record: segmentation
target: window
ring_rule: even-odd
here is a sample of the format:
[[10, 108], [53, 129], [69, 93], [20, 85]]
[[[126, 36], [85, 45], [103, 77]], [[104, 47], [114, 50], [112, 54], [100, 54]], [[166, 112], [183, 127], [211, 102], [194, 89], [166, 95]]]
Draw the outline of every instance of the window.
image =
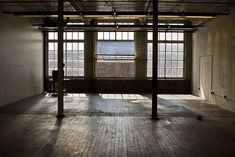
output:
[[[64, 69], [64, 73], [65, 77], [75, 77], [84, 76], [84, 32], [64, 32], [64, 62], [65, 66]], [[48, 75], [51, 76], [53, 70], [57, 70], [58, 58], [58, 33], [56, 32], [49, 32], [48, 35]]]
[[97, 38], [98, 38], [97, 44], [96, 55], [96, 77], [102, 78], [106, 77], [113, 78], [122, 78], [135, 77], [135, 60], [134, 39], [134, 32], [98, 32]]
[[[184, 33], [182, 32], [159, 32], [158, 35], [158, 42], [159, 40], [158, 47], [158, 77], [161, 78], [183, 78], [184, 60]], [[148, 36], [147, 55], [147, 77], [152, 77], [152, 60], [153, 46], [152, 42], [153, 38], [153, 34], [152, 32], [148, 32]]]

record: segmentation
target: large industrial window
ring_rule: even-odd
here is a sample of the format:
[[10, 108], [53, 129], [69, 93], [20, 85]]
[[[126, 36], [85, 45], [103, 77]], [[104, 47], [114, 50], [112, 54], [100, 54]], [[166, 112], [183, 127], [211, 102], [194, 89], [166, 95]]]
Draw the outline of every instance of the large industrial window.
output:
[[[161, 78], [183, 78], [184, 64], [184, 33], [182, 32], [159, 32], [158, 35], [158, 42], [159, 40], [158, 49], [158, 77]], [[152, 55], [153, 49], [152, 40], [153, 34], [152, 32], [148, 32], [148, 36], [147, 57], [147, 77], [152, 77]]]
[[[65, 63], [64, 71], [64, 75], [68, 77], [80, 77], [84, 76], [84, 32], [65, 32], [64, 35], [64, 65]], [[56, 32], [49, 32], [48, 35], [48, 75], [51, 76], [53, 70], [57, 70], [58, 58], [57, 60], [58, 52], [58, 33]]]
[[96, 59], [96, 77], [101, 78], [128, 78], [135, 77], [135, 60], [134, 39], [134, 32], [98, 32], [97, 36], [98, 42], [97, 40]]

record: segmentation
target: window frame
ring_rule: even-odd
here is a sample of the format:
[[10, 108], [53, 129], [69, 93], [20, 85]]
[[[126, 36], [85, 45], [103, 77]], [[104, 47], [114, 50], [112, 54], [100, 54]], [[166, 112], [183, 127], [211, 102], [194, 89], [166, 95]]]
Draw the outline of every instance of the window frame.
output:
[[[161, 80], [181, 80], [185, 79], [185, 53], [186, 49], [185, 38], [185, 33], [182, 31], [169, 31], [167, 32], [157, 32], [159, 33], [158, 36], [158, 79]], [[182, 66], [183, 66], [182, 68], [176, 67], [178, 68], [168, 68], [171, 69], [182, 69], [182, 77], [173, 77], [171, 73], [171, 75], [170, 77], [168, 76], [167, 78], [167, 74], [166, 72], [167, 68], [166, 63], [167, 59], [166, 55], [167, 51], [166, 48], [166, 44], [171, 44], [172, 47], [172, 44], [183, 44], [183, 51], [174, 51], [178, 53], [179, 52], [183, 52], [183, 59], [181, 60], [178, 59], [178, 55], [177, 58], [177, 60], [172, 60], [172, 57], [170, 61], [173, 62], [171, 61], [179, 62], [179, 61], [183, 62]], [[148, 50], [148, 45], [149, 43], [153, 43], [153, 40], [150, 40], [153, 38], [149, 38], [149, 34], [153, 33], [151, 32], [147, 32], [147, 43], [146, 66], [146, 76], [148, 79], [152, 79], [152, 58], [151, 61], [151, 68], [147, 68], [149, 67], [148, 64], [149, 58], [148, 56], [149, 52], [153, 52]], [[164, 64], [165, 64], [163, 70], [164, 68], [164, 75], [163, 77], [159, 77], [159, 69], [162, 69], [160, 68], [159, 67], [159, 56], [160, 50], [159, 52], [160, 46], [160, 44], [165, 44], [165, 51], [162, 51], [165, 53]], [[182, 33], [183, 35], [183, 40], [166, 40], [166, 33]], [[160, 33], [165, 33], [165, 38], [164, 40], [160, 40]], [[149, 76], [148, 71], [149, 70], [151, 70], [151, 76]], [[171, 54], [172, 54], [172, 49], [171, 52], [170, 50]], [[170, 72], [172, 73], [174, 72]], [[178, 63], [177, 64], [178, 66]]]
[[[75, 43], [80, 44], [78, 43], [83, 43], [83, 75], [73, 76], [67, 76], [67, 71], [68, 67], [65, 67], [64, 69], [65, 73], [64, 78], [84, 78], [85, 76], [85, 44], [85, 32], [83, 31], [64, 31], [64, 37], [63, 42], [64, 46], [63, 54], [64, 52], [64, 61], [67, 66], [67, 61], [68, 61], [65, 54], [67, 54], [68, 49], [65, 49], [65, 43]], [[47, 68], [47, 74], [48, 78], [52, 78], [52, 74], [50, 74], [49, 59], [49, 43], [51, 43], [53, 42], [58, 44], [58, 32], [56, 31], [48, 31], [47, 34], [46, 42], [45, 43], [47, 44], [46, 51], [47, 60], [46, 61], [47, 65], [46, 70]], [[67, 33], [70, 32], [83, 33], [83, 35], [82, 39], [79, 39], [79, 36], [78, 39], [66, 39]], [[49, 39], [49, 33], [53, 33], [57, 34], [57, 38], [51, 39]], [[57, 55], [58, 53], [58, 49], [53, 51], [57, 51]], [[55, 66], [56, 68], [52, 68], [52, 69], [56, 69], [57, 68], [57, 66]], [[79, 50], [77, 50], [78, 52], [78, 56], [79, 54]], [[78, 57], [78, 61], [80, 60]], [[79, 71], [79, 67], [77, 67], [78, 69]], [[56, 36], [55, 34], [54, 36]]]

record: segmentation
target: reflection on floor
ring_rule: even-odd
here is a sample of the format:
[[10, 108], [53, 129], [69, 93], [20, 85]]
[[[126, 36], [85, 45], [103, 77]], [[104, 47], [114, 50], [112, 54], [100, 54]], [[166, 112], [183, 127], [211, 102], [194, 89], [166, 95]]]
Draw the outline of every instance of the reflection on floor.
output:
[[223, 109], [192, 95], [159, 95], [159, 102], [158, 107], [160, 120], [156, 121], [150, 119], [151, 111], [151, 95], [127, 94], [68, 94], [64, 100], [65, 111], [66, 117], [62, 120], [56, 119], [57, 107], [57, 98], [49, 95], [41, 95], [11, 104], [0, 107], [0, 156], [98, 156], [102, 157], [119, 156], [162, 156], [166, 157], [185, 156], [219, 157], [226, 156], [235, 156], [235, 113]]

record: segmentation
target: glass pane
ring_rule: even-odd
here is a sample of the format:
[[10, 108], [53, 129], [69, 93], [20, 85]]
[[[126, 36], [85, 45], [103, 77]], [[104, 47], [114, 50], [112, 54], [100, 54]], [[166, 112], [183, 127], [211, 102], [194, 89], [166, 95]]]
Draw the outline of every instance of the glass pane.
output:
[[164, 68], [165, 66], [165, 61], [159, 61], [159, 68]]
[[104, 32], [104, 40], [109, 40], [110, 39], [109, 36], [109, 32]]
[[79, 32], [78, 35], [79, 40], [84, 40], [84, 32]]
[[152, 69], [147, 69], [147, 77], [152, 77]]
[[165, 40], [165, 33], [161, 32], [160, 33], [160, 40]]
[[172, 77], [172, 69], [168, 68], [166, 68], [166, 77]]
[[167, 32], [169, 33], [166, 33], [166, 40], [171, 40], [171, 33]]
[[71, 40], [73, 39], [72, 34], [72, 32], [67, 32], [67, 36], [66, 39]]
[[177, 60], [177, 52], [172, 52], [172, 60]]
[[183, 77], [183, 69], [178, 69], [178, 77]]
[[73, 69], [71, 68], [67, 68], [67, 76], [73, 76]]
[[84, 51], [84, 43], [79, 43], [79, 50]]
[[172, 69], [172, 77], [178, 77], [178, 69]]
[[53, 42], [49, 42], [48, 46], [49, 44], [48, 49], [49, 50], [55, 50], [54, 45], [54, 43]]
[[159, 46], [159, 50], [161, 51], [165, 51], [165, 44], [164, 43], [160, 43]]
[[164, 77], [164, 72], [165, 72], [163, 68], [159, 68], [158, 71], [158, 77]]
[[178, 33], [178, 39], [179, 41], [183, 41], [184, 39], [184, 33]]
[[84, 67], [84, 61], [83, 60], [79, 60], [79, 65], [80, 69], [82, 67]]
[[73, 58], [73, 53], [71, 52], [67, 52], [67, 60], [72, 60]]
[[177, 51], [177, 44], [172, 44], [172, 51]]
[[171, 68], [172, 66], [172, 62], [170, 61], [166, 61], [166, 68]]
[[172, 68], [177, 68], [178, 66], [177, 67], [178, 62], [176, 61], [172, 61]]
[[121, 32], [117, 32], [116, 35], [117, 35], [116, 38], [117, 40], [121, 40], [122, 38], [122, 33]]
[[78, 68], [73, 68], [73, 76], [79, 76], [79, 72]]
[[84, 76], [84, 68], [79, 68], [79, 76]]
[[127, 39], [131, 40], [134, 40], [134, 32], [129, 32], [129, 38]]
[[178, 44], [178, 51], [183, 51], [184, 49], [184, 44]]
[[72, 43], [73, 45], [73, 50], [79, 50], [79, 48], [78, 43], [74, 42]]
[[166, 51], [171, 51], [171, 44], [166, 44]]
[[171, 52], [166, 52], [166, 60], [171, 60]]
[[71, 60], [67, 60], [67, 69], [70, 68], [74, 67], [73, 66], [73, 61]]
[[159, 52], [159, 60], [165, 60], [165, 52]]
[[147, 37], [148, 40], [153, 40], [153, 33], [152, 32], [148, 32]]
[[178, 52], [178, 60], [183, 60], [184, 56], [183, 58], [183, 52]]
[[128, 38], [128, 32], [123, 32], [123, 40], [127, 40]]
[[148, 68], [152, 68], [152, 61], [150, 60], [147, 61], [147, 66]]
[[172, 40], [178, 41], [177, 40], [177, 34], [179, 33], [172, 33]]
[[110, 40], [115, 40], [115, 32], [110, 32]]
[[66, 46], [66, 50], [73, 50], [72, 47], [72, 43], [67, 43]]
[[73, 32], [73, 40], [78, 40], [79, 39], [78, 32]]
[[153, 44], [152, 43], [148, 43], [147, 47], [148, 45], [148, 51], [151, 51], [152, 53], [153, 49]]
[[103, 40], [103, 32], [98, 32], [98, 40]]
[[50, 40], [54, 40], [55, 39], [54, 34], [56, 33], [52, 32], [49, 32], [48, 35], [48, 39]]
[[178, 68], [183, 68], [183, 61], [178, 61]]

